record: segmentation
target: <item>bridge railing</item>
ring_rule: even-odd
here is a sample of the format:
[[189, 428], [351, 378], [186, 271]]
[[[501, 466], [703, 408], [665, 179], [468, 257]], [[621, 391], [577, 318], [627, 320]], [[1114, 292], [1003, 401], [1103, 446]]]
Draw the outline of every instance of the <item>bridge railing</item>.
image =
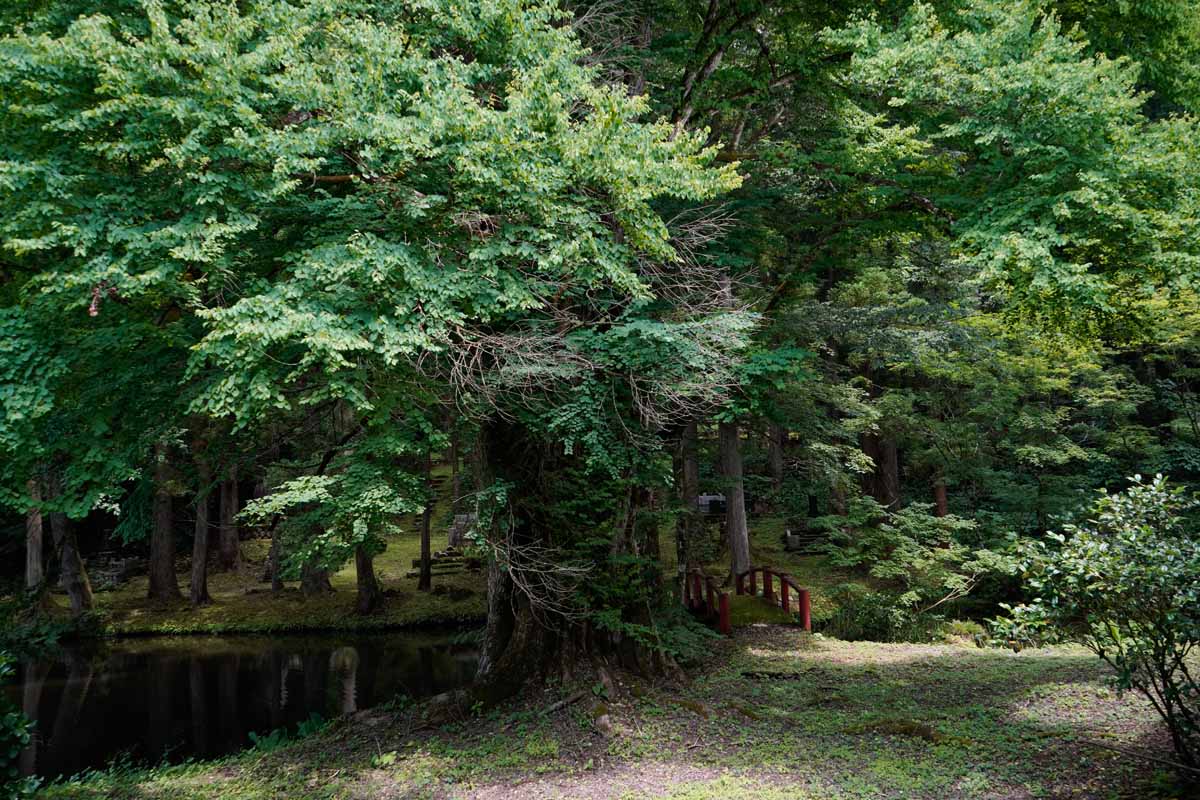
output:
[[[773, 604], [777, 604], [787, 613], [792, 613], [791, 606], [790, 593], [794, 592], [797, 599], [797, 611], [802, 625], [805, 631], [811, 632], [811, 594], [809, 590], [798, 583], [791, 575], [768, 566], [752, 566], [746, 571], [737, 575], [735, 581], [735, 588], [738, 595], [748, 594], [758, 596], [758, 576], [762, 575], [762, 599]], [[774, 584], [777, 577], [779, 585], [778, 596], [774, 590]]]
[[716, 580], [699, 569], [690, 569], [685, 574], [683, 590], [683, 604], [690, 610], [698, 612], [716, 620], [718, 631], [725, 636], [732, 633], [729, 592], [719, 586]]

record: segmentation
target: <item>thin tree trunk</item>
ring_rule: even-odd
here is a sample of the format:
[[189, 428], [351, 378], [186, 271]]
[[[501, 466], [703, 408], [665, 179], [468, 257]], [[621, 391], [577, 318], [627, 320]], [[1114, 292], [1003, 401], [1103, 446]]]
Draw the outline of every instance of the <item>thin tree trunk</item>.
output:
[[768, 458], [772, 481], [772, 489], [778, 495], [782, 488], [784, 469], [784, 444], [786, 433], [781, 425], [772, 421], [769, 425], [768, 442]]
[[220, 484], [220, 506], [219, 557], [222, 570], [235, 570], [239, 568], [241, 559], [240, 555], [239, 532], [236, 520], [239, 502], [236, 467], [231, 467], [229, 476]]
[[[72, 615], [77, 617], [93, 608], [93, 595], [85, 566], [81, 557], [73, 528], [64, 512], [51, 512], [50, 517], [51, 532], [55, 547], [59, 554], [61, 579], [70, 601]], [[56, 489], [53, 493], [58, 497], [59, 493]]]
[[882, 458], [880, 446], [880, 439], [877, 433], [871, 432], [865, 432], [860, 435], [860, 449], [872, 462], [872, 470], [861, 474], [861, 487], [863, 495], [868, 495], [883, 503], [879, 480], [880, 465]]
[[382, 593], [373, 566], [373, 556], [360, 544], [355, 551], [357, 594], [356, 609], [359, 614], [368, 614], [374, 611], [380, 606], [382, 599]]
[[160, 444], [155, 449], [155, 492], [153, 502], [153, 525], [150, 538], [149, 583], [148, 598], [156, 600], [166, 601], [182, 598], [175, 569], [175, 541], [173, 527], [172, 499], [169, 483], [170, 470], [165, 446]]
[[739, 429], [736, 422], [721, 422], [719, 428], [721, 461], [726, 487], [726, 531], [730, 550], [731, 572], [735, 576], [749, 570], [750, 563], [748, 525], [745, 506], [744, 487]]
[[459, 449], [459, 432], [456, 428], [451, 435], [448, 456], [451, 468], [451, 520], [459, 513], [459, 502], [461, 491], [461, 479], [459, 465], [460, 458]]
[[26, 484], [32, 503], [26, 514], [26, 548], [25, 585], [27, 589], [32, 591], [38, 589], [45, 579], [44, 562], [44, 539], [43, 518], [40, 508], [41, 494], [38, 482], [31, 478]]
[[880, 502], [890, 510], [894, 511], [900, 508], [900, 484], [898, 450], [895, 440], [890, 438], [883, 438], [880, 442], [880, 449], [882, 460], [879, 471]]
[[934, 480], [935, 515], [942, 518], [948, 514], [948, 500], [947, 489], [944, 478], [939, 474]]
[[430, 543], [432, 510], [435, 501], [431, 479], [432, 459], [431, 453], [427, 452], [425, 456], [424, 467], [424, 475], [426, 487], [429, 495], [422, 512], [421, 520], [420, 545], [421, 549], [420, 560], [420, 571], [417, 589], [421, 591], [431, 591], [432, 585], [431, 548]]
[[703, 523], [698, 507], [699, 483], [699, 464], [697, 454], [697, 424], [694, 420], [687, 423], [681, 431], [675, 457], [675, 464], [678, 495], [681, 510], [676, 522], [676, 545], [677, 573], [682, 592], [682, 581], [686, 579], [687, 569], [691, 566], [692, 554], [703, 530]]
[[278, 526], [276, 525], [272, 527], [270, 548], [268, 558], [270, 575], [271, 587], [273, 593], [277, 593], [283, 590], [284, 585], [280, 570], [281, 563], [280, 544], [280, 537]]
[[198, 443], [194, 449], [198, 483], [195, 504], [195, 522], [190, 583], [190, 602], [194, 608], [211, 602], [207, 584], [208, 563], [209, 509], [211, 474], [207, 459], [203, 451], [204, 443]]

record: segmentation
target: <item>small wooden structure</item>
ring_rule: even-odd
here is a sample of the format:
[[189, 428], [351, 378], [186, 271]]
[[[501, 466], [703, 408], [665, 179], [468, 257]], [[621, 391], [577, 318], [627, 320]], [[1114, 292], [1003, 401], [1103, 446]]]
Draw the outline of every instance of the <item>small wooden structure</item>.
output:
[[728, 592], [720, 588], [712, 577], [705, 575], [701, 569], [691, 569], [685, 575], [683, 594], [683, 603], [689, 610], [702, 615], [715, 622], [718, 631], [724, 635], [730, 635], [732, 631], [730, 616], [730, 600]]
[[[738, 595], [759, 596], [757, 576], [762, 575], [762, 599], [767, 602], [779, 606], [787, 613], [792, 613], [791, 607], [790, 592], [794, 592], [797, 599], [797, 612], [804, 630], [811, 632], [811, 593], [807, 588], [800, 586], [792, 576], [768, 566], [753, 566], [748, 570], [736, 576], [735, 586]], [[774, 582], [777, 577], [779, 584], [779, 592], [777, 596], [774, 590]]]

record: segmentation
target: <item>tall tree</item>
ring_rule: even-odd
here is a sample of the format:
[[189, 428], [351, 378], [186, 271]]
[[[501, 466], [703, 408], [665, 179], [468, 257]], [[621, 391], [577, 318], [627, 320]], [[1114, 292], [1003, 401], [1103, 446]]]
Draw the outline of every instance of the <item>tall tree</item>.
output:
[[735, 576], [745, 573], [750, 567], [749, 534], [745, 498], [739, 425], [735, 422], [722, 421], [719, 426], [720, 452], [722, 475], [726, 498], [726, 515], [725, 526], [730, 555], [730, 572]]
[[25, 531], [26, 529], [25, 546], [26, 557], [25, 566], [25, 586], [27, 590], [35, 590], [41, 587], [45, 577], [44, 563], [43, 526], [43, 519], [40, 506], [41, 492], [36, 479], [30, 479], [27, 483], [27, 490], [32, 502], [26, 513]]
[[182, 597], [175, 568], [175, 539], [173, 505], [173, 476], [166, 443], [159, 443], [154, 450], [154, 485], [152, 523], [150, 537], [149, 576], [148, 597], [153, 600], [168, 601]]

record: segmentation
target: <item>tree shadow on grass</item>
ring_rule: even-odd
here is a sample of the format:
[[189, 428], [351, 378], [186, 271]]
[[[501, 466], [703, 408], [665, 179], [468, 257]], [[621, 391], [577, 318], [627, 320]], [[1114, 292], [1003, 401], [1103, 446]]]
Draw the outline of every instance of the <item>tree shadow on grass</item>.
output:
[[1155, 766], [1083, 743], [1081, 739], [1100, 740], [1169, 757], [1158, 718], [1146, 700], [1134, 695], [1119, 697], [1108, 685], [1108, 670], [1084, 649], [1013, 652], [949, 646], [890, 645], [814, 640], [789, 629], [771, 629], [737, 637], [692, 690], [695, 697], [717, 711], [706, 728], [714, 743], [704, 748], [714, 761], [739, 769], [777, 772], [832, 797], [1143, 797]]

